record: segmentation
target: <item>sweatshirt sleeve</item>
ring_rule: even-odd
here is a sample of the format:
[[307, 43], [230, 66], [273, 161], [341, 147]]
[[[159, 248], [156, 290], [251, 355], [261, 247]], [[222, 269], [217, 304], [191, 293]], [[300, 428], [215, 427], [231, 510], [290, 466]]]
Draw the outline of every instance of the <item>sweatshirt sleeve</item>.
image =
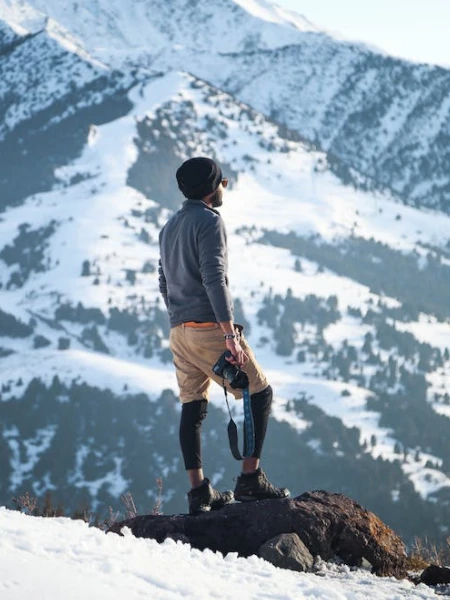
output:
[[163, 227], [159, 233], [159, 237], [160, 257], [158, 265], [158, 276], [159, 290], [163, 298], [166, 308], [168, 308], [168, 296], [167, 283], [166, 279], [162, 265], [162, 240], [165, 227]]
[[228, 266], [227, 251], [227, 239], [225, 226], [220, 216], [205, 220], [200, 229], [198, 242], [200, 271], [201, 273], [203, 286], [204, 286], [218, 322], [233, 321], [233, 308], [231, 296], [228, 287], [227, 270]]
[[162, 267], [161, 258], [159, 261], [158, 273], [159, 277], [159, 290], [163, 298], [166, 307], [168, 307], [167, 285], [167, 284], [164, 272]]

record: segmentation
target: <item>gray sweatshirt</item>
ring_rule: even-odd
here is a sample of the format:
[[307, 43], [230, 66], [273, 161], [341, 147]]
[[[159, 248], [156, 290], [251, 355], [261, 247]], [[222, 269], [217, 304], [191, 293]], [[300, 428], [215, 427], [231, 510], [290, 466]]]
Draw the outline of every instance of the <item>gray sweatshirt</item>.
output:
[[168, 309], [171, 328], [187, 321], [210, 322], [233, 321], [233, 305], [228, 286], [227, 270], [228, 266], [226, 229], [219, 212], [209, 207], [201, 200], [186, 200], [179, 211], [172, 216], [160, 232], [159, 288]]

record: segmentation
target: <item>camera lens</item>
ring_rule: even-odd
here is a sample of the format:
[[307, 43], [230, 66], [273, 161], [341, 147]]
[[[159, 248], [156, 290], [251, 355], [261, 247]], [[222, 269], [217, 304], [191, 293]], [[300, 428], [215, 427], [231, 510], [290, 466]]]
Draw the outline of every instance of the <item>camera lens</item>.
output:
[[235, 378], [238, 373], [238, 371], [234, 365], [230, 364], [227, 365], [223, 367], [223, 375], [226, 380], [231, 384], [231, 382], [233, 382]]

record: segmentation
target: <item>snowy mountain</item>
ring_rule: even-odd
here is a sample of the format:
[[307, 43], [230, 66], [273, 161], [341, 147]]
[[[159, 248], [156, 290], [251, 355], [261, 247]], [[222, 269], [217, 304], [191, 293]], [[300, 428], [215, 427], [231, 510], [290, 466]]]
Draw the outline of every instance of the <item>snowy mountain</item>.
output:
[[26, 25], [44, 19], [49, 15], [75, 34], [92, 53], [107, 60], [129, 60], [147, 55], [155, 58], [160, 54], [195, 47], [199, 53], [210, 52], [243, 52], [249, 49], [273, 49], [301, 41], [301, 32], [320, 30], [300, 15], [275, 6], [265, 0], [215, 0], [211, 3], [180, 1], [161, 3], [156, 0], [141, 0], [128, 4], [121, 0], [106, 2], [102, 0], [92, 0], [87, 6], [76, 2], [61, 3], [54, 0], [4, 0], [2, 10], [2, 16]]
[[[30, 5], [62, 23], [79, 38], [92, 54], [112, 65], [134, 64], [158, 71], [172, 69], [186, 71], [219, 87], [281, 124], [326, 153], [330, 165], [342, 180], [358, 187], [391, 191], [407, 203], [450, 211], [449, 176], [450, 154], [450, 74], [446, 69], [402, 61], [377, 52], [370, 47], [337, 39], [294, 13], [289, 13], [262, 0], [218, 0], [199, 2], [143, 0], [130, 5], [122, 0], [111, 2], [97, 0], [84, 7], [76, 3], [61, 3], [54, 0], [31, 0]], [[8, 0], [2, 11], [8, 15], [13, 14], [26, 23], [29, 18], [24, 2]]]
[[[1, 502], [9, 505], [13, 496], [27, 491], [40, 497], [48, 491], [70, 511], [87, 505], [96, 512], [117, 504], [120, 495], [130, 489], [142, 513], [151, 507], [158, 492], [156, 479], [163, 478], [164, 512], [185, 511], [185, 481], [177, 443], [178, 409], [176, 384], [167, 343], [168, 323], [157, 289], [158, 230], [182, 200], [173, 174], [183, 159], [198, 154], [216, 157], [231, 182], [222, 211], [230, 238], [230, 277], [237, 313], [277, 394], [263, 463], [275, 483], [288, 485], [295, 494], [318, 487], [348, 494], [375, 512], [410, 542], [416, 534], [442, 540], [448, 535], [450, 491], [450, 454], [449, 450], [450, 216], [423, 206], [439, 204], [439, 190], [424, 203], [414, 194], [429, 181], [411, 167], [414, 151], [430, 163], [430, 181], [439, 180], [445, 193], [447, 170], [433, 157], [449, 121], [444, 102], [430, 97], [431, 82], [447, 87], [448, 71], [400, 62], [358, 46], [337, 41], [301, 19], [257, 1], [199, 3], [191, 15], [192, 3], [136, 1], [124, 19], [124, 2], [90, 4], [90, 10], [76, 3], [5, 1], [0, 10], [2, 139], [2, 212], [0, 216]], [[214, 394], [204, 438], [208, 473], [216, 486], [230, 487], [238, 468], [227, 447], [225, 400], [219, 387]], [[389, 116], [392, 152], [404, 162], [388, 170], [391, 192], [374, 191], [367, 181], [367, 164], [380, 165], [380, 129], [363, 114], [370, 101], [383, 96]], [[428, 97], [430, 105], [415, 118], [413, 130], [398, 127], [404, 113]], [[389, 69], [395, 66], [416, 89], [393, 85]], [[205, 38], [191, 22], [211, 23]], [[345, 142], [347, 149], [338, 155], [333, 148]], [[420, 136], [421, 144], [413, 147], [411, 135]], [[423, 124], [428, 109], [435, 117]], [[238, 421], [242, 418], [239, 404], [234, 409]]]

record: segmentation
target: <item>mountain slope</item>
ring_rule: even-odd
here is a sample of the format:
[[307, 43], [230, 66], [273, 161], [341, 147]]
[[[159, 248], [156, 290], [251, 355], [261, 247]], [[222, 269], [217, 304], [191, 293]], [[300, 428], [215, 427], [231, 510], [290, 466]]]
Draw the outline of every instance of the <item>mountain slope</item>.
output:
[[75, 157], [85, 142], [90, 124], [116, 116], [130, 108], [125, 95], [134, 80], [132, 75], [113, 70], [89, 56], [87, 52], [73, 41], [70, 35], [52, 20], [47, 20], [42, 29], [28, 31], [6, 21], [2, 22], [0, 77], [0, 149], [2, 157], [3, 173], [0, 182], [1, 197], [0, 208], [17, 203], [33, 192], [49, 188], [54, 181], [53, 174], [54, 168]]

